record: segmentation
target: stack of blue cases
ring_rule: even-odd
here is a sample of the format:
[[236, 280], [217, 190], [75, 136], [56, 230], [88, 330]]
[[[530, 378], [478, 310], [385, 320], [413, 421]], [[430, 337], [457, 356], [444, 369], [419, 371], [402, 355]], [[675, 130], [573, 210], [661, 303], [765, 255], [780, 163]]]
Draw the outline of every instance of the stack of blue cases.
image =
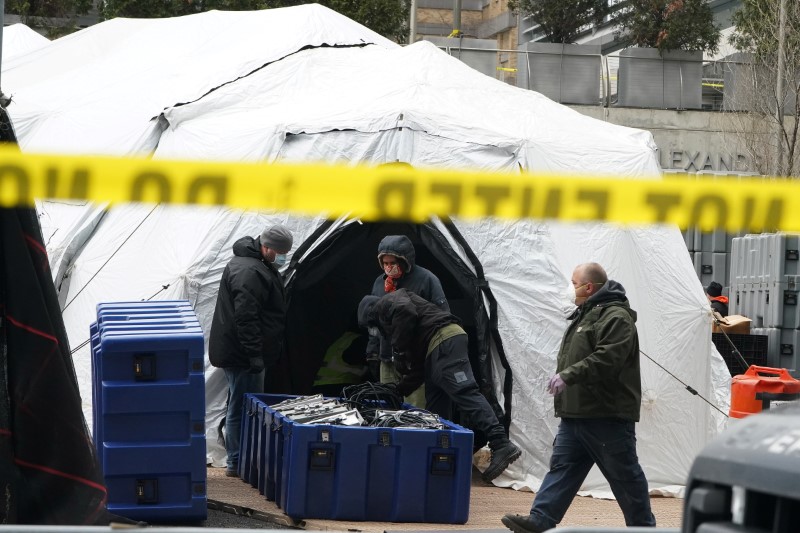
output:
[[90, 326], [92, 362], [93, 404], [93, 436], [108, 493], [108, 511], [136, 520], [157, 522], [198, 521], [207, 519], [205, 418], [204, 341], [199, 322], [188, 301], [100, 303], [97, 307], [97, 321]]
[[245, 394], [242, 439], [240, 454], [240, 475], [295, 520], [310, 518], [341, 520], [393, 522], [422, 522], [462, 524], [468, 521], [471, 482], [473, 433], [451, 421], [443, 420], [444, 429], [423, 429], [403, 427], [369, 427], [297, 423], [271, 407], [294, 396], [263, 394]]

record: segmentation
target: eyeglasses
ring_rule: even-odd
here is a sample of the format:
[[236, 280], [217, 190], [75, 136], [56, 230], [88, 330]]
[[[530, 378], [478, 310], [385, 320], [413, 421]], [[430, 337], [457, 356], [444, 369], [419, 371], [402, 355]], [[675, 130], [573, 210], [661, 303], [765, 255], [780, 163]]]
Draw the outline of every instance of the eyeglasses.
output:
[[587, 282], [577, 286], [574, 286], [574, 290], [576, 291], [590, 284], [592, 282]]

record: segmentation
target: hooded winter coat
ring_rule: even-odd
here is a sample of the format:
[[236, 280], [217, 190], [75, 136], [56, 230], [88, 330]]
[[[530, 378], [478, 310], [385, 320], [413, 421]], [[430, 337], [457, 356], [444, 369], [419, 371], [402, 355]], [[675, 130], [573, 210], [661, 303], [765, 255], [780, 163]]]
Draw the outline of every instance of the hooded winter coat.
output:
[[[381, 257], [386, 254], [396, 256], [403, 265], [403, 275], [395, 281], [396, 287], [406, 289], [437, 306], [448, 314], [450, 309], [439, 279], [430, 271], [416, 264], [416, 258], [414, 246], [409, 238], [403, 235], [389, 235], [382, 239], [378, 248], [378, 260], [379, 266], [382, 271]], [[370, 337], [367, 348], [367, 354], [379, 353], [381, 360], [388, 361], [392, 360], [391, 343], [385, 339], [376, 337]], [[385, 290], [385, 280], [388, 276], [384, 273], [375, 278], [370, 295], [381, 297], [387, 294]]]
[[640, 416], [641, 388], [638, 335], [635, 324], [637, 315], [630, 307], [622, 285], [610, 279], [598, 292], [587, 299], [569, 318], [572, 322], [567, 329], [558, 355], [557, 372], [567, 385], [564, 391], [554, 398], [555, 416], [565, 418], [589, 418], [616, 417], [638, 422]]
[[234, 255], [223, 272], [211, 328], [209, 344], [209, 360], [214, 367], [251, 367], [250, 358], [263, 357], [265, 369], [274, 364], [281, 355], [283, 344], [286, 315], [285, 291], [281, 275], [272, 264], [264, 261], [261, 255], [259, 238], [245, 237], [236, 241], [233, 246]]
[[443, 328], [451, 324], [460, 324], [459, 319], [415, 294], [404, 289], [398, 289], [379, 298], [371, 305], [359, 305], [359, 325], [363, 327], [377, 327], [388, 340], [393, 350], [394, 363], [402, 377], [396, 387], [400, 394], [406, 395], [412, 392], [424, 382], [425, 368], [425, 361], [430, 349], [430, 344], [436, 334]]
[[723, 317], [728, 316], [729, 307], [728, 306], [729, 301], [728, 297], [722, 296], [715, 297], [710, 297], [710, 305], [712, 309], [717, 312]]

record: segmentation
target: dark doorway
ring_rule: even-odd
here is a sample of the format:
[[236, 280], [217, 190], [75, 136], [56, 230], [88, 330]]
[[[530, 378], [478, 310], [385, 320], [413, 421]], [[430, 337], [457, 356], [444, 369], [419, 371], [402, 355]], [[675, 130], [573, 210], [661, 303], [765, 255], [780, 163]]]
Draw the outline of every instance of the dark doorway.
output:
[[484, 297], [494, 306], [494, 302], [477, 259], [453, 225], [444, 223], [451, 239], [459, 243], [472, 263], [471, 269], [456, 252], [437, 226], [431, 223], [419, 224], [393, 222], [365, 223], [351, 220], [344, 224], [330, 221], [322, 225], [294, 254], [287, 273], [287, 292], [289, 300], [286, 340], [287, 344], [287, 360], [276, 390], [298, 394], [310, 394], [327, 348], [345, 332], [352, 328], [356, 310], [363, 296], [369, 294], [374, 281], [381, 273], [377, 258], [378, 243], [387, 235], [406, 235], [415, 247], [417, 264], [433, 272], [440, 280], [452, 313], [460, 319], [469, 337], [469, 355], [476, 378], [482, 390], [507, 426], [510, 402], [506, 402], [505, 414], [500, 408], [493, 392], [490, 356], [490, 344], [499, 351], [506, 370], [506, 397], [510, 399], [510, 375], [496, 328], [495, 310], [485, 308]]

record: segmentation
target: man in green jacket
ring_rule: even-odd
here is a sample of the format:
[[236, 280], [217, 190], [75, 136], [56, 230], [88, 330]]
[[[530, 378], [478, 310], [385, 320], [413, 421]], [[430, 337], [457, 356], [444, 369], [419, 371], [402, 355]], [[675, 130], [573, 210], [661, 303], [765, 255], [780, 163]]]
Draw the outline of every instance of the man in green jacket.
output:
[[535, 498], [530, 514], [526, 516], [507, 514], [502, 519], [503, 524], [516, 533], [539, 533], [555, 527], [561, 520], [593, 465], [597, 465], [609, 483], [623, 513], [627, 526], [655, 526], [655, 518], [651, 511], [647, 482], [636, 453], [635, 424], [640, 417], [641, 387], [638, 337], [635, 323], [637, 314], [630, 307], [622, 285], [608, 278], [603, 268], [597, 263], [586, 263], [575, 268], [572, 278], [577, 308], [571, 316], [557, 359], [557, 373], [549, 379], [548, 392], [554, 396], [555, 416], [561, 419], [551, 459], [550, 467]]

